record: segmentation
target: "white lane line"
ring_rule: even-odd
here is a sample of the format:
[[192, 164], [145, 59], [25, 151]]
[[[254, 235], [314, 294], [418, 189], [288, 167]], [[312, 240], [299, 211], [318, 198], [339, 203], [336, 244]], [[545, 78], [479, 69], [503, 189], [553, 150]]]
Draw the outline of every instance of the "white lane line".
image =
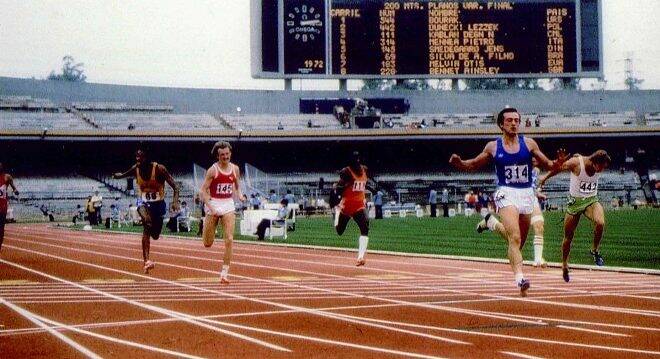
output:
[[[568, 320], [564, 319], [536, 317], [527, 315], [526, 317], [533, 319], [542, 319], [548, 321], [554, 321], [558, 323], [573, 323], [583, 325], [587, 325], [611, 327], [620, 329], [624, 329], [646, 331], [660, 331], [660, 328], [632, 326], [620, 324]], [[178, 321], [178, 319], [170, 318], [163, 318], [159, 319], [141, 320], [130, 321], [84, 324], [77, 325], [77, 327], [84, 328], [95, 328], [118, 327], [134, 325], [155, 324]], [[282, 315], [299, 312], [294, 310], [280, 310], [278, 311], [264, 311], [244, 313], [236, 313], [215, 315], [211, 315], [200, 317], [209, 319], [245, 317], [271, 315]], [[332, 307], [318, 308], [318, 310], [327, 311], [354, 310], [372, 309], [376, 308], [393, 307], [399, 305], [393, 304], [382, 304], [378, 305], [359, 305]], [[41, 332], [41, 329], [28, 328], [20, 329], [0, 330], [0, 336], [7, 336]]]
[[[287, 247], [274, 247], [278, 250], [268, 250], [260, 248], [261, 246], [254, 243], [242, 242], [238, 242], [250, 248], [250, 252], [260, 252], [281, 254], [288, 257], [292, 254], [307, 256], [320, 257], [347, 260], [349, 256], [333, 255], [325, 255], [317, 253], [308, 253], [313, 251]], [[474, 271], [482, 273], [498, 273], [509, 276], [511, 272], [489, 269], [487, 270], [475, 268], [450, 266], [445, 264], [441, 265], [425, 263], [421, 262], [424, 260], [429, 261], [435, 259], [431, 258], [421, 258], [421, 261], [416, 261], [415, 265], [441, 269], [445, 269], [449, 268], [459, 270], [462, 274], [466, 271]], [[591, 276], [583, 278], [576, 278], [580, 281], [590, 282], [597, 281], [604, 282], [609, 284], [613, 283], [628, 284], [630, 282], [613, 282], [606, 272], [602, 274], [599, 272]], [[172, 248], [183, 250], [193, 248], [193, 241], [176, 238], [169, 238], [171, 241], [181, 245]], [[129, 235], [119, 234], [112, 234], [96, 233], [97, 237], [108, 238], [121, 238], [126, 242], [133, 242], [134, 238]], [[376, 257], [369, 261], [401, 265], [411, 265], [408, 263], [398, 261], [378, 259], [380, 257]], [[618, 277], [625, 279], [629, 277], [639, 279], [639, 275], [633, 274], [621, 273]], [[529, 276], [552, 278], [547, 274], [531, 272]], [[318, 252], [322, 250], [327, 253], [330, 252], [325, 248], [320, 248], [312, 252]], [[77, 232], [73, 232], [71, 236], [76, 236]], [[283, 257], [277, 259], [286, 260]], [[589, 274], [586, 270], [584, 273]], [[656, 287], [660, 287], [659, 283]]]
[[28, 311], [9, 302], [2, 298], [0, 298], [0, 302], [21, 315], [31, 322], [53, 335], [87, 357], [95, 359], [101, 359], [103, 358], [88, 349], [69, 338], [63, 334], [51, 328], [47, 325], [38, 319]]
[[563, 346], [569, 346], [594, 349], [626, 352], [644, 354], [660, 355], [660, 351], [650, 351], [646, 350], [596, 345], [580, 343], [568, 342], [543, 339], [524, 337], [512, 335], [500, 334], [466, 330], [440, 327], [436, 326], [422, 325], [403, 322], [387, 321], [371, 318], [363, 317], [363, 319], [371, 321], [383, 323], [386, 322], [402, 326], [405, 326], [414, 328], [427, 329], [447, 332], [460, 333], [472, 335], [503, 338], [513, 340], [518, 340], [550, 344], [555, 344]]
[[[0, 259], [0, 262], [56, 281], [69, 284], [78, 288], [85, 289], [98, 294], [154, 312], [167, 316], [176, 318], [188, 323], [199, 326], [234, 337], [256, 344], [276, 350], [287, 352], [291, 352], [289, 349], [237, 333], [213, 326], [204, 323], [196, 320], [194, 316], [179, 312], [143, 303], [128, 299], [108, 293], [57, 277], [19, 264], [2, 259]], [[6, 246], [14, 249], [26, 251], [25, 249], [12, 246]], [[38, 255], [38, 252], [27, 250]], [[61, 258], [60, 259], [68, 260], [69, 259]]]
[[[660, 317], [660, 312], [641, 310], [626, 308], [597, 306], [582, 304], [568, 303], [536, 300], [532, 298], [509, 297], [497, 295], [489, 295], [471, 292], [460, 291], [443, 288], [440, 291], [457, 292], [469, 295], [483, 296], [505, 300], [529, 302], [540, 304], [561, 306], [584, 309], [597, 310], [629, 314], [656, 316]], [[295, 270], [290, 268], [257, 265], [233, 261], [234, 263], [246, 266], [274, 269], [289, 271], [311, 275], [333, 276], [345, 279], [345, 277], [315, 272]], [[398, 271], [365, 267], [365, 269], [393, 274], [414, 275], [437, 278], [437, 275], [426, 274], [414, 272]], [[217, 260], [201, 257], [182, 255], [154, 251], [151, 253], [156, 253], [171, 256], [200, 259], [210, 261], [217, 261]], [[386, 286], [386, 282], [379, 281], [362, 278], [353, 278], [356, 280], [371, 283], [378, 283]], [[415, 286], [398, 284], [402, 287], [417, 289], [438, 289], [433, 287]], [[314, 262], [299, 260], [287, 259], [287, 261], [298, 262], [309, 264], [319, 264], [318, 262]], [[261, 259], [272, 259], [283, 260], [285, 259], [248, 255], [242, 256], [253, 257]], [[118, 248], [115, 246], [103, 246], [96, 243], [92, 245], [103, 247]], [[326, 264], [329, 265], [343, 267], [350, 267], [345, 265]], [[555, 288], [568, 291], [575, 291], [565, 288]], [[489, 284], [493, 281], [484, 280], [483, 283]], [[463, 280], [473, 280], [470, 278], [459, 278]], [[310, 288], [318, 289], [319, 288], [309, 287]], [[286, 285], [284, 282], [280, 284]], [[380, 299], [386, 300], [384, 297]], [[65, 243], [71, 241], [64, 241]]]
[[[357, 294], [349, 292], [326, 289], [288, 282], [279, 282], [266, 279], [243, 276], [232, 274], [231, 276], [263, 283], [278, 284], [282, 286], [294, 288], [305, 288], [314, 291], [323, 291], [336, 294], [347, 295], [353, 296], [357, 298], [370, 299], [413, 306], [428, 309], [486, 317], [530, 324], [538, 325], [539, 323], [527, 320], [498, 315], [493, 315], [482, 312], [478, 312], [473, 310], [439, 305], [429, 305], [424, 303], [405, 301], [374, 296], [369, 296]], [[126, 259], [132, 261], [141, 261], [137, 258], [115, 255], [103, 252], [92, 251], [39, 242], [38, 245], [65, 249], [71, 251], [101, 255], [108, 257]], [[302, 272], [332, 277], [347, 278], [342, 276], [295, 270], [288, 268], [283, 268], [249, 264], [245, 263], [239, 263], [245, 266], [298, 272]], [[212, 271], [196, 268], [161, 262], [161, 265], [216, 274], [216, 271]], [[175, 257], [191, 258], [210, 261], [217, 261], [211, 259], [152, 251], [151, 254], [156, 253], [168, 256]], [[475, 293], [454, 291], [441, 289], [439, 291], [454, 293], [459, 293], [467, 295], [480, 295]], [[388, 283], [377, 281], [358, 278], [356, 280], [378, 283], [385, 286]], [[34, 244], [34, 242], [28, 240], [14, 239], [14, 241]], [[501, 298], [512, 299], [508, 297], [494, 296], [487, 296], [493, 298]], [[97, 245], [96, 246], [118, 249], [117, 247]], [[20, 250], [31, 251], [18, 247], [12, 247]], [[412, 286], [403, 286], [406, 288], [419, 288]], [[247, 298], [247, 300], [257, 301], [257, 299], [251, 298]]]
[[518, 353], [506, 351], [501, 351], [501, 353], [509, 355], [515, 357], [525, 359], [543, 359], [545, 358], [535, 356]]
[[[168, 245], [160, 246], [164, 248], [173, 248], [179, 250], [191, 250], [196, 252], [200, 251], [196, 248], [193, 248], [191, 242], [177, 241], [182, 244], [187, 244], [184, 246]], [[293, 260], [289, 258], [267, 257], [251, 255], [247, 255], [237, 254], [237, 256], [251, 257], [263, 259], [268, 259], [286, 261], [291, 261], [309, 263], [309, 261]], [[108, 243], [116, 244], [116, 238], [119, 236], [112, 234], [114, 235], [97, 235], [96, 237], [102, 241]], [[563, 287], [561, 288], [552, 288], [557, 289], [567, 292], [584, 292], [583, 290]], [[321, 263], [321, 264], [342, 267], [351, 268], [352, 266], [343, 265], [327, 263]], [[120, 236], [126, 239], [124, 242], [134, 242], [133, 237]], [[268, 253], [288, 253], [291, 251], [264, 251]], [[79, 238], [75, 232], [71, 232], [71, 236], [75, 241], [75, 238]], [[453, 279], [465, 282], [466, 278], [457, 278], [449, 276]], [[486, 282], [492, 285], [497, 282], [490, 280]], [[539, 277], [539, 275], [532, 273], [531, 277]], [[606, 283], [610, 284], [613, 282], [609, 279]], [[468, 278], [468, 281], [475, 281], [475, 279]], [[333, 256], [337, 258], [344, 258], [346, 257]], [[312, 262], [315, 264], [319, 264], [318, 262]], [[434, 278], [438, 276], [430, 275]], [[479, 293], [470, 293], [474, 295]], [[476, 281], [484, 282], [477, 279]], [[298, 252], [290, 252], [294, 254]], [[395, 264], [399, 262], [391, 262]], [[507, 279], [504, 283], [508, 283]], [[538, 288], [537, 284], [534, 288]], [[260, 251], [257, 248], [256, 251]], [[448, 275], [442, 275], [446, 277]], [[550, 279], [550, 276], [546, 277]], [[238, 264], [240, 263], [234, 262]]]
[[[232, 297], [263, 304], [284, 308], [337, 320], [374, 327], [387, 330], [426, 338], [455, 344], [468, 345], [472, 345], [472, 343], [462, 341], [398, 328], [393, 328], [386, 326], [373, 323], [368, 321], [364, 321], [357, 317], [350, 317], [333, 313], [329, 313], [312, 309], [258, 299], [245, 297], [234, 294], [222, 292], [186, 284], [174, 282], [163, 279], [143, 275], [103, 266], [45, 253], [19, 247], [6, 245], [6, 247], [47, 257], [91, 267], [160, 282], [217, 294], [219, 295]], [[161, 262], [158, 265], [215, 273], [216, 272]], [[127, 259], [133, 261], [140, 261], [139, 259], [124, 257], [98, 252], [91, 252], [98, 255], [102, 255]], [[234, 324], [218, 322], [213, 323], [228, 326], [232, 326]], [[189, 317], [188, 320], [193, 320], [194, 317], [177, 312], [177, 314]], [[90, 251], [68, 248], [69, 251], [77, 251], [88, 252]], [[142, 303], [135, 302], [138, 305], [150, 306]], [[154, 307], [162, 310], [166, 310], [162, 308]], [[0, 262], [7, 262], [1, 259]]]
[[629, 335], [605, 331], [596, 330], [577, 327], [564, 325], [558, 325], [555, 327], [571, 330], [587, 332], [592, 333], [608, 335], [612, 336], [629, 337], [631, 336]]
[[[125, 340], [100, 334], [77, 328], [76, 326], [72, 326], [43, 317], [23, 309], [26, 312], [38, 321], [52, 325], [54, 327], [47, 327], [61, 335], [57, 330], [68, 330], [76, 333], [93, 337], [116, 343], [121, 344], [159, 353], [171, 355], [176, 357], [194, 359], [203, 359], [203, 358], [175, 351], [159, 348]], [[0, 299], [0, 303], [9, 303], [1, 298]]]

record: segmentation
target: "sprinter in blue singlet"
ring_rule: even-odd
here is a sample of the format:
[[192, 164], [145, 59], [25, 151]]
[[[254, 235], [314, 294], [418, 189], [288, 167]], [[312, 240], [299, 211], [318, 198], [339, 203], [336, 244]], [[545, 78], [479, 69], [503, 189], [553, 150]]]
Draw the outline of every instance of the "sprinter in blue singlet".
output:
[[452, 154], [449, 162], [459, 170], [468, 171], [473, 171], [483, 167], [493, 160], [495, 164], [498, 186], [494, 196], [495, 203], [502, 222], [495, 217], [489, 214], [479, 224], [477, 229], [480, 233], [487, 228], [500, 234], [508, 243], [508, 255], [515, 278], [516, 284], [520, 289], [521, 296], [526, 296], [531, 283], [523, 276], [521, 248], [527, 236], [530, 224], [530, 219], [536, 200], [532, 184], [532, 156], [537, 159], [540, 166], [548, 169], [559, 168], [566, 159], [566, 153], [562, 149], [558, 153], [558, 159], [554, 161], [548, 159], [540, 150], [536, 142], [532, 139], [519, 134], [520, 115], [515, 108], [505, 108], [497, 115], [497, 124], [504, 134], [496, 140], [488, 142], [483, 151], [477, 156], [468, 160], [463, 160], [456, 154]]

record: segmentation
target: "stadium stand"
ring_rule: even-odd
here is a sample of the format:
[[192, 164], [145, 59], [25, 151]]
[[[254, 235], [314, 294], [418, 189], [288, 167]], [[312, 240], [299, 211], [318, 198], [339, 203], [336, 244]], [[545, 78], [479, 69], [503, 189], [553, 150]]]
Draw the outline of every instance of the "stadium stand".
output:
[[93, 122], [98, 124], [102, 129], [119, 130], [134, 130], [157, 129], [168, 129], [181, 131], [199, 129], [226, 129], [223, 125], [211, 115], [205, 114], [187, 114], [155, 113], [112, 112], [98, 112], [92, 113], [88, 112], [84, 114], [90, 117]]
[[82, 129], [90, 129], [94, 127], [91, 124], [86, 122], [72, 113], [44, 112], [8, 111], [0, 111], [0, 124], [3, 129], [31, 130], [58, 129], [66, 130], [69, 129], [75, 130]]
[[86, 199], [96, 191], [104, 198], [104, 212], [103, 217], [109, 215], [110, 207], [117, 197], [119, 206], [125, 210], [129, 204], [134, 203], [134, 199], [118, 191], [114, 191], [98, 181], [78, 175], [69, 175], [65, 176], [41, 177], [34, 176], [17, 178], [16, 182], [21, 192], [20, 201], [10, 201], [16, 216], [23, 219], [42, 219], [43, 215], [40, 209], [43, 205], [59, 220], [70, 220], [75, 213], [78, 204], [85, 206]]
[[300, 115], [246, 115], [222, 114], [221, 117], [229, 123], [232, 128], [246, 130], [293, 130], [316, 129], [342, 129], [337, 120], [331, 115], [308, 114]]

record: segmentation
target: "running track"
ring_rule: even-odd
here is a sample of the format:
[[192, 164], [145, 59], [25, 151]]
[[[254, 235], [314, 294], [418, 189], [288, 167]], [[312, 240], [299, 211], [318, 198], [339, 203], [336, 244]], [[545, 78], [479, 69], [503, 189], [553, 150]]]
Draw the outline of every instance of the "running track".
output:
[[519, 298], [508, 265], [369, 254], [366, 267], [354, 267], [355, 253], [236, 243], [228, 287], [217, 282], [223, 247], [221, 241], [208, 250], [198, 241], [167, 238], [152, 242], [151, 255], [157, 264], [151, 275], [143, 275], [139, 236], [71, 231], [39, 225], [9, 225], [0, 257], [0, 357], [13, 358], [57, 357], [77, 358], [182, 357], [302, 358], [317, 357], [385, 358], [392, 357], [471, 357], [546, 358], [551, 357], [660, 358], [660, 276], [573, 270], [571, 284], [564, 283], [558, 270], [525, 268], [532, 283], [528, 298]]

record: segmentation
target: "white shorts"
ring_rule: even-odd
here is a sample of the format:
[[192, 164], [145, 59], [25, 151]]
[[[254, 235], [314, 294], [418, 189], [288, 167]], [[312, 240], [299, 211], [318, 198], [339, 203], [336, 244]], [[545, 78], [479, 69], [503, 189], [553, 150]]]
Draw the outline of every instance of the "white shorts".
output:
[[206, 214], [211, 212], [209, 206], [216, 212], [220, 213], [221, 216], [226, 214], [235, 212], [235, 207], [233, 199], [229, 198], [230, 199], [219, 199], [211, 198], [208, 205], [205, 206]]
[[520, 214], [530, 214], [533, 212], [534, 206], [538, 204], [538, 201], [532, 188], [520, 188], [506, 187], [498, 187], [494, 194], [494, 200], [498, 211], [504, 207], [515, 206]]

